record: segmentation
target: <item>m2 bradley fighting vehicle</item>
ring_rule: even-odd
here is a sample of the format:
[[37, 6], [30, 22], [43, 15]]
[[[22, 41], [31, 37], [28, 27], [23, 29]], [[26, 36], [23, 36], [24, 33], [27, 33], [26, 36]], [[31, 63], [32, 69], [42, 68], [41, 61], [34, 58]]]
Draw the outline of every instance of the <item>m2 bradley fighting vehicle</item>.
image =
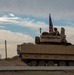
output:
[[58, 32], [56, 27], [55, 29], [54, 27], [54, 31], [53, 28], [53, 26], [50, 14], [49, 16], [49, 32], [45, 32], [41, 33], [41, 29], [40, 27], [40, 32], [41, 34], [40, 37], [38, 36], [35, 37], [35, 44], [30, 44], [24, 43], [20, 45], [17, 45], [17, 52], [20, 58], [26, 63], [30, 66], [55, 66], [53, 65], [62, 66], [74, 66], [74, 45], [71, 45], [73, 44], [67, 42], [65, 33], [65, 29], [63, 28], [61, 28], [61, 33]]

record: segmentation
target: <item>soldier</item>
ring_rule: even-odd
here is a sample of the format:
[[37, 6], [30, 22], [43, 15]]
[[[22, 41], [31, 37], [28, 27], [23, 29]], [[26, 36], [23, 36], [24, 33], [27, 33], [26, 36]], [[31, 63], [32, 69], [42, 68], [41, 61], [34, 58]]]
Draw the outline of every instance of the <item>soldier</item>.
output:
[[58, 35], [59, 35], [59, 31], [58, 33], [57, 28], [54, 28], [55, 34]]

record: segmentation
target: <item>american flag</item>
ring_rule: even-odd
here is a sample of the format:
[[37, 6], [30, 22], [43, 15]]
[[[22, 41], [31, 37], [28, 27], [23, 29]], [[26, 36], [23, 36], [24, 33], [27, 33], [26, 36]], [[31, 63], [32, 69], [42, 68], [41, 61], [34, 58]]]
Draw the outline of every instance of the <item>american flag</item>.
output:
[[51, 18], [51, 15], [49, 13], [49, 32], [53, 32], [53, 26]]

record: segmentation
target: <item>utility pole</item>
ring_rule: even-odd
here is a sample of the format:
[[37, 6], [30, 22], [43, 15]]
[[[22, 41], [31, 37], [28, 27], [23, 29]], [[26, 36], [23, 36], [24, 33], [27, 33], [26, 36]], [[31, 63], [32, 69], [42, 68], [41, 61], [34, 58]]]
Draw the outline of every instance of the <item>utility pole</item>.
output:
[[5, 39], [5, 57], [7, 60], [7, 43]]

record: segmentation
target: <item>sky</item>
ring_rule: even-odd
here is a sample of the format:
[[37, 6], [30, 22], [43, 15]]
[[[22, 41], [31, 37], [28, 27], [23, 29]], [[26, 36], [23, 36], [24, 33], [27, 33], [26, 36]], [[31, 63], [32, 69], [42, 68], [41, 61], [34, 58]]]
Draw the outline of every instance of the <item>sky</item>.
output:
[[27, 43], [34, 43], [35, 36], [39, 36], [40, 35], [39, 30], [39, 28], [42, 28], [42, 31], [50, 31], [48, 30], [49, 22], [49, 13], [51, 14], [52, 22], [53, 22], [53, 26], [58, 28], [59, 33], [62, 26], [63, 27], [65, 28], [66, 37], [67, 37], [66, 39], [73, 44], [74, 44], [74, 0], [0, 0], [0, 52], [1, 58], [5, 58], [5, 46], [4, 44], [6, 39], [7, 43], [7, 53], [9, 54], [7, 54], [9, 58], [14, 56], [17, 55], [17, 46], [18, 44]]

